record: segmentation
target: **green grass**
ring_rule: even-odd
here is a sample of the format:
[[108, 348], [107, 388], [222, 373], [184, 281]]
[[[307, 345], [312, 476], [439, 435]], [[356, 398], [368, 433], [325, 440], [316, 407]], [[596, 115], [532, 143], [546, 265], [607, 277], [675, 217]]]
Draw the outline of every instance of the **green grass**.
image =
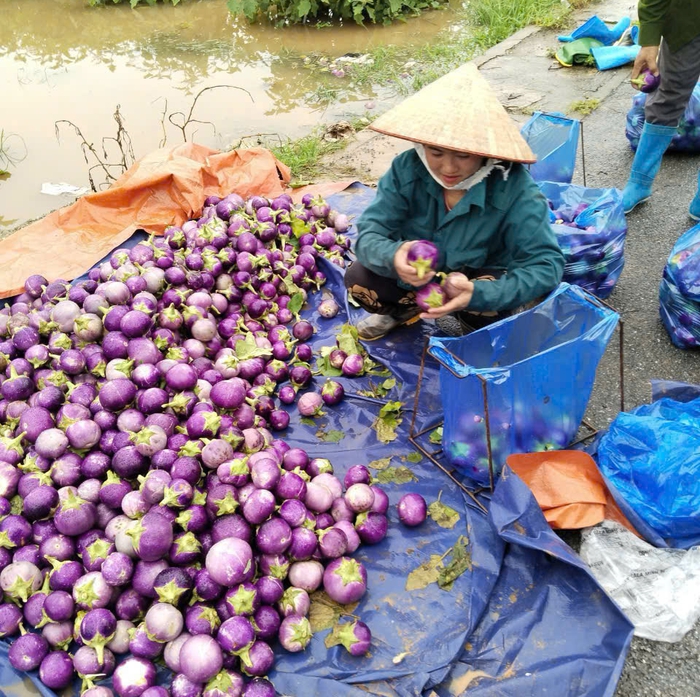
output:
[[599, 107], [601, 100], [596, 98], [586, 97], [572, 103], [569, 107], [569, 111], [577, 113], [583, 116], [588, 116]]
[[[344, 149], [347, 144], [347, 138], [336, 140], [329, 140], [324, 138], [325, 128], [318, 128], [308, 135], [295, 140], [290, 140], [269, 148], [277, 158], [292, 170], [292, 185], [307, 182], [317, 177], [320, 173], [320, 162], [323, 157], [331, 153]], [[366, 117], [363, 117], [348, 121], [355, 131], [360, 130], [366, 126], [371, 120]]]

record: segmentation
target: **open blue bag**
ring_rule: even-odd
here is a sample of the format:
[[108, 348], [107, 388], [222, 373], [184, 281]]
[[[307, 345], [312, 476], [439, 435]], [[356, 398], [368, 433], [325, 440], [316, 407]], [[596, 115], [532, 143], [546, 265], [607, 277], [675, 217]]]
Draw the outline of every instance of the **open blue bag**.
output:
[[444, 416], [442, 445], [447, 460], [463, 475], [481, 484], [489, 483], [486, 412], [484, 394], [488, 401], [488, 426], [495, 474], [499, 473], [508, 454], [564, 448], [573, 438], [583, 418], [592, 388], [598, 363], [617, 324], [619, 315], [576, 286], [563, 284], [537, 306], [462, 337], [454, 338], [431, 337], [429, 353], [441, 363], [440, 382]]
[[537, 157], [537, 162], [529, 166], [529, 170], [533, 178], [537, 181], [571, 182], [574, 172], [581, 125], [579, 120], [569, 118], [559, 113], [546, 113], [538, 111], [534, 113], [521, 129], [521, 133]]
[[[700, 82], [694, 89], [683, 116], [680, 121], [675, 134], [668, 148], [671, 151], [690, 153], [700, 153]], [[647, 95], [640, 92], [633, 97], [632, 106], [626, 117], [626, 125], [625, 134], [632, 149], [636, 151], [645, 120], [644, 106], [646, 102]]]
[[581, 287], [600, 298], [608, 298], [624, 267], [624, 249], [627, 227], [620, 190], [614, 189], [599, 189], [549, 182], [539, 182], [539, 187], [549, 203], [551, 227], [565, 256], [564, 281]]
[[678, 238], [667, 260], [659, 290], [660, 316], [673, 344], [680, 348], [695, 348], [700, 346], [700, 225], [695, 225]]
[[686, 403], [663, 397], [655, 402], [618, 415], [600, 441], [597, 454], [600, 470], [634, 511], [671, 547], [688, 548], [700, 543], [700, 397]]

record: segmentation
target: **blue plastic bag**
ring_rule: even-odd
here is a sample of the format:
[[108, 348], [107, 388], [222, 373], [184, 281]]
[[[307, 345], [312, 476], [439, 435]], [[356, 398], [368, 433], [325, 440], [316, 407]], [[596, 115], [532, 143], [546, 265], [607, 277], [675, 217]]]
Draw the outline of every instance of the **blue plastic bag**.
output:
[[608, 298], [624, 267], [624, 245], [626, 237], [627, 225], [620, 192], [616, 189], [596, 189], [550, 182], [540, 182], [539, 187], [550, 205], [550, 223], [565, 257], [564, 281], [576, 285], [601, 298]]
[[686, 403], [664, 398], [649, 405], [643, 405], [629, 413], [620, 413], [601, 440], [598, 449], [598, 460], [601, 471], [639, 516], [672, 547], [687, 548], [700, 543], [700, 397]]
[[490, 443], [495, 474], [499, 473], [508, 454], [564, 448], [573, 439], [583, 418], [593, 385], [597, 365], [618, 322], [618, 315], [576, 286], [562, 285], [535, 307], [462, 337], [454, 338], [431, 338], [429, 352], [441, 363], [440, 382], [444, 419], [442, 443], [446, 458], [462, 474], [481, 484], [489, 483], [484, 388], [488, 399]]
[[631, 25], [631, 19], [628, 15], [622, 18], [611, 29], [598, 15], [593, 15], [583, 24], [576, 29], [569, 35], [561, 35], [557, 37], [560, 42], [570, 42], [577, 39], [586, 37], [590, 38], [594, 38], [609, 46], [621, 38], [626, 29]]
[[[670, 144], [668, 149], [672, 151], [691, 153], [700, 153], [700, 82], [694, 89], [684, 114], [679, 123], [677, 131]], [[625, 134], [630, 144], [631, 148], [636, 151], [645, 121], [644, 107], [647, 95], [641, 92], [633, 97], [632, 109], [627, 113]]]
[[660, 316], [673, 344], [680, 348], [695, 348], [700, 346], [700, 225], [695, 225], [678, 238], [667, 260], [659, 290]]
[[529, 166], [529, 170], [533, 178], [537, 181], [571, 182], [575, 168], [580, 129], [580, 120], [571, 119], [559, 113], [551, 113], [535, 112], [522, 128], [521, 133], [537, 157], [537, 162]]

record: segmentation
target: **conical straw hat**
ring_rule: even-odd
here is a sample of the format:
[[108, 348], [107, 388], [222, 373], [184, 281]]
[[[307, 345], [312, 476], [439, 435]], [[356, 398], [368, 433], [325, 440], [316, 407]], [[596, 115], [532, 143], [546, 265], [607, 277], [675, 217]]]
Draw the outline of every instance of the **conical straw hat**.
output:
[[377, 132], [411, 141], [508, 161], [531, 163], [536, 162], [536, 157], [489, 85], [473, 63], [467, 63], [431, 83], [372, 122], [369, 127]]

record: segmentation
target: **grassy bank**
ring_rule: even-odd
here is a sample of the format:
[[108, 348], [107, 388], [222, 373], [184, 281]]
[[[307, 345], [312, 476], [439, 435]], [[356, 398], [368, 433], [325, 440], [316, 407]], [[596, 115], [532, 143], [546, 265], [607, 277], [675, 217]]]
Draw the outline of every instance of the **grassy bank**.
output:
[[[568, 22], [573, 11], [592, 4], [594, 0], [503, 0], [467, 0], [458, 14], [457, 23], [431, 43], [412, 48], [388, 46], [378, 48], [368, 54], [367, 60], [348, 66], [345, 84], [334, 89], [321, 86], [326, 92], [326, 103], [337, 100], [344, 90], [350, 91], [375, 86], [388, 86], [399, 95], [408, 95], [487, 50], [526, 26], [534, 25], [552, 28], [563, 28]], [[294, 180], [308, 180], [317, 175], [319, 160], [329, 153], [344, 148], [345, 141], [330, 143], [323, 140], [323, 131], [319, 130], [297, 141], [293, 141], [272, 148], [276, 156], [291, 167]], [[305, 57], [305, 61], [318, 64], [327, 71], [327, 58], [320, 55]]]

